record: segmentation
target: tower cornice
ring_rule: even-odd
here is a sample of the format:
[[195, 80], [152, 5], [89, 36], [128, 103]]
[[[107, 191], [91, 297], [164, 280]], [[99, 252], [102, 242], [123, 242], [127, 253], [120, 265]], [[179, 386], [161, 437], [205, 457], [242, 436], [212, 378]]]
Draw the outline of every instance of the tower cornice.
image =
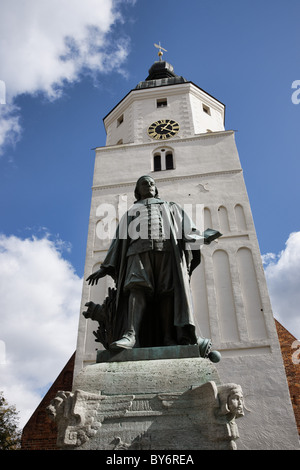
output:
[[[235, 134], [235, 130], [226, 130], [224, 131], [220, 131], [198, 134], [193, 135], [195, 136], [188, 137], [178, 138], [170, 140], [164, 146], [174, 146], [174, 144], [179, 143], [195, 141], [205, 139], [220, 138], [229, 135]], [[136, 143], [132, 143], [116, 145], [104, 146], [93, 148], [96, 152], [114, 151], [117, 149], [128, 149], [129, 147], [133, 148], [140, 147], [140, 148], [145, 147], [154, 147], [158, 145], [157, 141], [150, 142]]]
[[[244, 171], [240, 168], [236, 168], [236, 169], [211, 172], [193, 174], [183, 175], [176, 175], [161, 177], [157, 176], [157, 172], [153, 172], [155, 175], [155, 181], [158, 183], [163, 182], [174, 181], [178, 181], [203, 178], [228, 175], [239, 174]], [[136, 183], [135, 179], [128, 181], [117, 183], [98, 185], [93, 185], [91, 190], [102, 190], [110, 188], [115, 188], [127, 186], [132, 188]]]

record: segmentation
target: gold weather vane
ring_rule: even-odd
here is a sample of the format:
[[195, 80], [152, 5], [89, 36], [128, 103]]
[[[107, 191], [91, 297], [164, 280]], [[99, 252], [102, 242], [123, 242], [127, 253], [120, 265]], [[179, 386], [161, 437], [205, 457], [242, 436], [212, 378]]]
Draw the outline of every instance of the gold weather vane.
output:
[[159, 49], [158, 56], [159, 56], [159, 60], [162, 61], [163, 52], [162, 51], [168, 52], [167, 51], [167, 50], [163, 48], [160, 44], [160, 41], [159, 44], [155, 44], [154, 42], [154, 46]]

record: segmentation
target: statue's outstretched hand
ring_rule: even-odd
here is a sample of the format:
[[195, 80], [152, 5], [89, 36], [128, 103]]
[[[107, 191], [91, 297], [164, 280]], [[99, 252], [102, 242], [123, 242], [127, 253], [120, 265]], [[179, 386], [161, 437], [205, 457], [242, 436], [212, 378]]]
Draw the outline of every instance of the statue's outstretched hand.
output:
[[106, 273], [104, 269], [100, 267], [100, 269], [94, 273], [91, 274], [86, 280], [89, 284], [93, 286], [93, 285], [98, 283], [98, 280], [106, 275]]

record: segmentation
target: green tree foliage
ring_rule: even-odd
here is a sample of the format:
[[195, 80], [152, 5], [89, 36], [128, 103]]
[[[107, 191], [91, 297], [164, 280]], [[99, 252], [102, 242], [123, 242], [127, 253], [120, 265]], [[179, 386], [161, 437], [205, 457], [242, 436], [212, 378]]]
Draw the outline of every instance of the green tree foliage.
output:
[[20, 449], [21, 432], [18, 428], [18, 413], [15, 408], [15, 407], [8, 404], [3, 395], [3, 392], [0, 391], [0, 450], [15, 450]]

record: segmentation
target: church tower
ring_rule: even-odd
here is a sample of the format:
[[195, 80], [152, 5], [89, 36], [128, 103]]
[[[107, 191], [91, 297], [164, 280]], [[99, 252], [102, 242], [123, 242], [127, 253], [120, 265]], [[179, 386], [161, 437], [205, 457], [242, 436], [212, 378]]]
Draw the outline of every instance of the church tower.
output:
[[[172, 66], [163, 59], [160, 47], [158, 60], [153, 64], [146, 79], [137, 84], [103, 119], [107, 137], [105, 146], [96, 148], [94, 176], [84, 278], [99, 268], [105, 257], [118, 220], [134, 201], [133, 191], [137, 180], [141, 175], [149, 174], [155, 179], [161, 198], [193, 209], [201, 204], [204, 216], [203, 227], [219, 230], [222, 234], [221, 238], [202, 248], [202, 261], [193, 274], [191, 282], [197, 328], [201, 336], [212, 339], [213, 348], [221, 352], [222, 358], [217, 368], [222, 381], [239, 383], [244, 391], [246, 411], [245, 419], [239, 425], [239, 449], [298, 449], [298, 435], [289, 395], [288, 387], [262, 264], [259, 247], [233, 131], [224, 128], [225, 105], [190, 81], [176, 74]], [[74, 377], [86, 366], [95, 362], [97, 343], [93, 334], [95, 323], [84, 318], [85, 303], [91, 300], [101, 304], [113, 282], [107, 275], [93, 287], [84, 282], [81, 305]]]

